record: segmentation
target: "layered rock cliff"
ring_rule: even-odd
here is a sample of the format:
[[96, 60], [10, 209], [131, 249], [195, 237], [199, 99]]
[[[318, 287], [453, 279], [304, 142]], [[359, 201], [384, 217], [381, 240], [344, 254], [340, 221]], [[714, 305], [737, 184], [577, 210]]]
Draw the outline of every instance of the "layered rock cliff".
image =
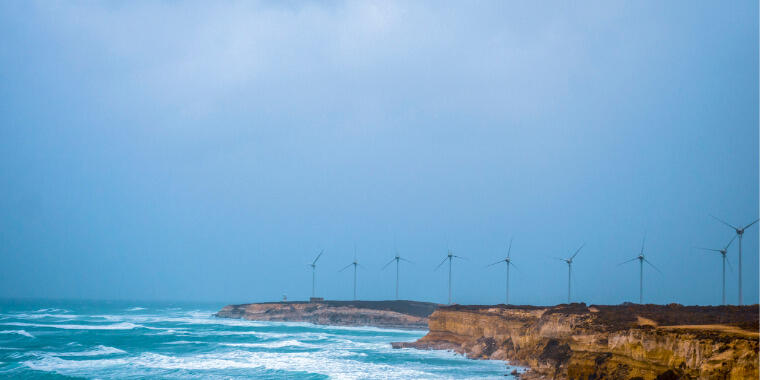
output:
[[214, 315], [225, 318], [238, 318], [263, 321], [282, 321], [305, 322], [328, 325], [369, 326], [389, 328], [420, 329], [427, 329], [428, 323], [428, 317], [438, 306], [437, 304], [412, 301], [321, 301], [317, 302], [281, 302], [242, 304], [226, 306]]
[[679, 305], [651, 305], [587, 306], [583, 303], [549, 307], [513, 306], [459, 306], [441, 307], [429, 317], [429, 333], [414, 343], [393, 343], [394, 348], [411, 347], [425, 349], [450, 349], [474, 358], [507, 360], [513, 364], [527, 366], [532, 369], [522, 378], [581, 379], [758, 379], [758, 306], [734, 307], [687, 307]]

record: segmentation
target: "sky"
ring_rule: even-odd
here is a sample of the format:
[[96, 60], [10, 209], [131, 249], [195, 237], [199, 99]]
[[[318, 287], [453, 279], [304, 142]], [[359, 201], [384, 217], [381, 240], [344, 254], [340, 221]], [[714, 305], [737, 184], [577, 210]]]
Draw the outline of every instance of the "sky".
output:
[[[644, 267], [644, 302], [718, 305], [721, 301], [721, 256], [694, 247], [721, 248], [734, 232], [712, 218], [711, 214], [739, 226], [758, 218], [758, 5], [756, 1], [457, 2], [421, 1], [152, 2], [4, 1], [0, 3], [0, 297], [241, 302], [306, 299], [311, 293], [311, 260], [324, 248], [316, 270], [317, 295], [331, 299], [352, 298], [352, 272], [339, 270], [358, 256], [358, 298], [376, 300], [394, 298], [394, 270], [384, 267], [397, 250], [402, 257], [400, 297], [446, 303], [448, 268], [435, 269], [449, 250], [467, 259], [453, 262], [453, 302], [469, 305], [505, 302], [505, 267], [487, 265], [504, 257], [512, 242], [511, 302], [519, 304], [554, 304], [567, 302], [567, 266], [554, 257], [567, 257], [585, 242], [573, 265], [573, 301], [600, 304], [638, 301], [638, 264], [617, 265], [636, 256], [646, 235], [645, 255], [661, 272]], [[758, 303], [758, 225], [746, 232], [743, 241], [744, 303]], [[733, 242], [726, 275], [728, 303], [737, 303], [738, 245]]]

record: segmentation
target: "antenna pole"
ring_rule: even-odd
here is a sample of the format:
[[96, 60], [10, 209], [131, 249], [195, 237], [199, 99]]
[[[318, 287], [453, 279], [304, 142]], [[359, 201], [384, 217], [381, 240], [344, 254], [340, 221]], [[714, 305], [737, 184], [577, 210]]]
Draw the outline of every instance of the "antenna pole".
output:
[[448, 290], [448, 304], [451, 304], [451, 282], [452, 258], [453, 257], [449, 256], [449, 267]]
[[743, 230], [737, 234], [739, 234], [739, 245], [738, 268], [738, 305], [740, 306], [743, 304], [742, 299], [742, 248]]
[[507, 262], [507, 266], [506, 287], [506, 303], [508, 306], [509, 302], [509, 280], [510, 264], [511, 263]]
[[357, 270], [357, 266], [355, 262], [354, 265], [354, 270], [353, 289], [353, 299], [356, 300], [356, 282]]
[[395, 292], [396, 298], [398, 301], [399, 297], [398, 293], [399, 291], [399, 259], [397, 256], [396, 261], [396, 287]]
[[725, 285], [725, 275], [726, 257], [725, 253], [723, 253], [722, 258], [723, 258], [722, 267], [722, 303], [725, 307], [726, 304]]
[[643, 258], [641, 258], [639, 259], [640, 263], [640, 304], [643, 304]]

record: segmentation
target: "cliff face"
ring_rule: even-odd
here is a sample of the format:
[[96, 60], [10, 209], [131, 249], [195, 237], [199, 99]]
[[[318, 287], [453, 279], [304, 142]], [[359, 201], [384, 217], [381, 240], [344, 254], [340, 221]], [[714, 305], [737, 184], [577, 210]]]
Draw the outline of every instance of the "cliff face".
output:
[[286, 302], [260, 303], [224, 306], [215, 316], [226, 318], [238, 318], [263, 321], [282, 321], [305, 322], [327, 325], [372, 326], [390, 328], [427, 329], [428, 323], [428, 317], [439, 305], [430, 303], [410, 301], [322, 301], [313, 303], [299, 302]]
[[395, 348], [410, 347], [429, 349], [451, 349], [473, 358], [506, 360], [515, 364], [528, 366], [532, 370], [524, 377], [567, 379], [758, 379], [758, 307], [686, 307], [678, 305], [659, 306], [651, 305], [590, 306], [583, 304], [573, 304], [553, 307], [463, 306], [442, 307], [429, 317], [429, 334], [414, 343], [394, 343]]

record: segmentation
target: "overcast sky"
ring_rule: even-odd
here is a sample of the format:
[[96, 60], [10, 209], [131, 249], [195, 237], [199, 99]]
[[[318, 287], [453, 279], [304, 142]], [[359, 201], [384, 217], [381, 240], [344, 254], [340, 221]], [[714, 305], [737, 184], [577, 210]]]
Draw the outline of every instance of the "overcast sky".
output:
[[[505, 267], [484, 267], [504, 256], [513, 237], [512, 302], [524, 304], [552, 304], [566, 301], [567, 266], [551, 257], [568, 256], [586, 242], [574, 265], [574, 301], [614, 303], [638, 300], [638, 264], [616, 265], [637, 255], [646, 234], [645, 255], [663, 274], [645, 267], [645, 302], [713, 305], [720, 302], [720, 256], [695, 250], [693, 246], [722, 247], [734, 232], [709, 217], [714, 214], [733, 224], [746, 224], [758, 218], [758, 6], [756, 1], [458, 2], [104, 2], [0, 1], [0, 297], [244, 301], [303, 299], [310, 295], [310, 262], [321, 248], [326, 250], [317, 267], [317, 294], [334, 300], [351, 298], [351, 273], [337, 271], [351, 261], [357, 245], [360, 299], [392, 299], [394, 272], [379, 269], [393, 257], [394, 247], [414, 264], [401, 267], [401, 298], [446, 302], [446, 270], [433, 270], [450, 249], [469, 260], [454, 263], [454, 302], [503, 303]], [[745, 234], [743, 264], [745, 303], [758, 302], [758, 225]], [[728, 301], [737, 302], [737, 244], [729, 251]]]

